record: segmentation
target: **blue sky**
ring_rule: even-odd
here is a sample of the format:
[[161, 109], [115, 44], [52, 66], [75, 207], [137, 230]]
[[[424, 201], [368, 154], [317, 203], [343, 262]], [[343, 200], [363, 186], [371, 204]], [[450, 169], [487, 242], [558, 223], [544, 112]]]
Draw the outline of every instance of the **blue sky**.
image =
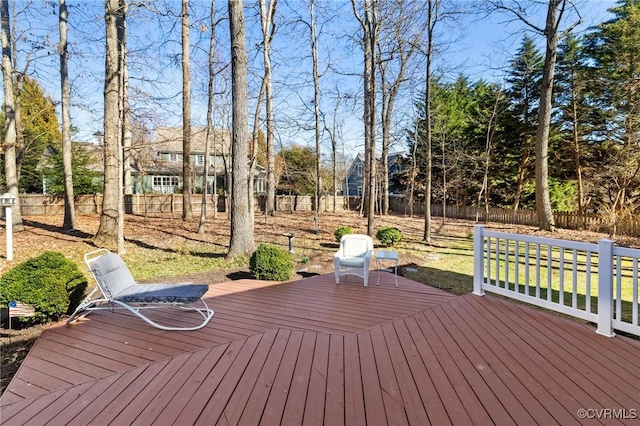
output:
[[[180, 43], [180, 27], [178, 18], [167, 16], [160, 18], [144, 9], [134, 9], [128, 19], [132, 107], [136, 112], [149, 118], [152, 125], [180, 126], [181, 74], [179, 63]], [[279, 31], [274, 42], [274, 83], [279, 142], [283, 144], [313, 145], [313, 132], [299, 130], [309, 126], [313, 119], [309, 105], [312, 98], [310, 74], [309, 39], [304, 26], [286, 22], [297, 18], [308, 19], [306, 2], [294, 1], [279, 3]], [[447, 46], [435, 55], [437, 71], [452, 79], [462, 72], [473, 81], [481, 79], [500, 81], [509, 62], [521, 44], [523, 25], [503, 14], [483, 17], [469, 15], [460, 17], [458, 22], [441, 27], [439, 37]], [[335, 91], [352, 93], [352, 102], [343, 102], [339, 115], [343, 123], [343, 145], [345, 152], [353, 156], [362, 149], [361, 96], [361, 52], [355, 43], [358, 31], [348, 0], [332, 0], [322, 3], [332, 10], [330, 22], [323, 22], [320, 50], [323, 92], [322, 108], [329, 116], [335, 104]], [[69, 39], [72, 44], [71, 73], [73, 110], [72, 123], [80, 129], [75, 139], [88, 141], [94, 132], [101, 131], [104, 57], [103, 1], [67, 0], [70, 7]], [[208, 31], [198, 31], [207, 27], [209, 1], [192, 1], [192, 57], [193, 125], [205, 124], [205, 66], [204, 54], [208, 44]], [[46, 40], [53, 46], [58, 41], [56, 5], [39, 8], [24, 0], [18, 0], [18, 6], [30, 4], [30, 8], [18, 16], [20, 36]], [[256, 49], [261, 37], [253, 1], [245, 0], [250, 69], [250, 114], [253, 114], [261, 66], [261, 53]], [[45, 50], [28, 55], [30, 62], [29, 73], [37, 77], [53, 100], [59, 100], [58, 57]], [[403, 149], [403, 129], [410, 121], [413, 101], [421, 89], [425, 77], [418, 64], [412, 79], [416, 87], [406, 87], [398, 102], [396, 152]], [[616, 4], [613, 0], [581, 0], [580, 11], [584, 20], [578, 31], [607, 19], [606, 9]], [[220, 56], [228, 57], [228, 23], [222, 21], [217, 31], [220, 42]], [[530, 19], [540, 26], [544, 25], [545, 7], [541, 7]], [[327, 62], [338, 63], [342, 74], [334, 73], [326, 67]], [[175, 13], [180, 9], [180, 1], [166, 0]], [[17, 59], [23, 68], [27, 57], [24, 53]], [[226, 2], [218, 0], [219, 9], [226, 10]], [[543, 48], [543, 37], [533, 36]], [[217, 121], [225, 121], [219, 113]]]

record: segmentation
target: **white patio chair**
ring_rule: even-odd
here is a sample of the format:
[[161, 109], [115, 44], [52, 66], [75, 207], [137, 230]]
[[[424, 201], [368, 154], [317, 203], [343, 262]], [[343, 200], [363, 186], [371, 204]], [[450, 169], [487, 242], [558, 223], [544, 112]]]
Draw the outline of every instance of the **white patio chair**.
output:
[[346, 234], [341, 238], [339, 251], [334, 254], [334, 264], [336, 284], [339, 284], [340, 276], [349, 275], [355, 275], [363, 278], [364, 282], [364, 286], [368, 286], [368, 279], [371, 259], [373, 251], [373, 241], [368, 235], [354, 234]]
[[[83, 301], [67, 321], [68, 325], [96, 310], [105, 310], [126, 309], [154, 327], [164, 330], [195, 330], [204, 327], [214, 315], [214, 311], [208, 308], [202, 297], [208, 291], [208, 285], [187, 283], [175, 284], [141, 284], [136, 282], [125, 263], [120, 256], [105, 249], [100, 249], [84, 255], [85, 262], [96, 281], [97, 286]], [[185, 327], [177, 327], [159, 324], [142, 313], [144, 309], [162, 309], [175, 308], [185, 311], [196, 312], [202, 317], [203, 321], [200, 325]], [[199, 301], [204, 307], [200, 308], [188, 305]]]

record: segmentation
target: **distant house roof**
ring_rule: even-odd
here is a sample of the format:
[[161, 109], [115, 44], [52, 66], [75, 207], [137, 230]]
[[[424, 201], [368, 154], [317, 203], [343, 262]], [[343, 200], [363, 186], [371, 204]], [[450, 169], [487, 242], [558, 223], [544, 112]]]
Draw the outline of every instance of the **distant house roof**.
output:
[[[183, 153], [183, 141], [182, 128], [176, 127], [156, 127], [156, 149], [158, 152], [175, 153]], [[212, 139], [213, 143], [211, 147], [212, 153], [219, 154], [230, 152], [231, 133], [229, 130], [213, 129]], [[204, 154], [206, 145], [206, 127], [192, 127], [191, 132], [191, 154]]]
[[[84, 142], [72, 141], [73, 149], [80, 149], [90, 156], [91, 161], [85, 164], [85, 168], [90, 171], [101, 174], [104, 174], [104, 146]], [[56, 154], [56, 149], [51, 146], [47, 146], [43, 152], [36, 168], [40, 170], [44, 167], [49, 158]]]

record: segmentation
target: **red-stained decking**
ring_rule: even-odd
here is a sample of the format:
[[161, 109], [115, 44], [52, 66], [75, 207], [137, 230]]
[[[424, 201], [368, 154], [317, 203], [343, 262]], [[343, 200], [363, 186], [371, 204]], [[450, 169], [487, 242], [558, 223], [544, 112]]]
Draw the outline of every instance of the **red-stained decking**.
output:
[[[1, 424], [115, 424], [237, 424], [241, 425], [352, 424], [557, 424], [600, 423], [599, 419], [580, 419], [580, 409], [585, 409], [591, 418], [599, 413], [604, 423], [637, 423], [640, 412], [640, 342], [623, 337], [607, 338], [595, 334], [593, 327], [492, 296], [455, 296], [400, 277], [397, 290], [391, 274], [382, 273], [381, 286], [364, 287], [355, 276], [336, 286], [330, 274], [282, 284], [245, 280], [212, 285], [205, 298], [217, 313], [206, 328], [190, 332], [160, 331], [129, 315], [97, 311], [73, 326], [58, 325], [47, 330], [39, 339], [0, 401]], [[185, 321], [184, 313], [171, 313], [172, 321]]]

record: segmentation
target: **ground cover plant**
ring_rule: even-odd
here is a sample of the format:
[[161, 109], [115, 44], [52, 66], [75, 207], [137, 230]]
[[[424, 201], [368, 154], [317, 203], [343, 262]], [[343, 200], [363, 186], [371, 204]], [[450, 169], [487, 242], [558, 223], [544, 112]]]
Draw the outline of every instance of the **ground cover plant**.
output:
[[[198, 222], [183, 222], [178, 213], [149, 216], [127, 215], [125, 224], [126, 252], [123, 257], [136, 279], [143, 281], [181, 282], [190, 281], [212, 284], [242, 278], [252, 278], [248, 256], [228, 261], [226, 257], [230, 226], [228, 217], [224, 214], [208, 219], [205, 234], [197, 234]], [[432, 245], [427, 245], [422, 240], [424, 225], [423, 217], [392, 216], [376, 217], [376, 228], [394, 227], [402, 231], [403, 241], [393, 248], [399, 252], [399, 275], [457, 294], [469, 293], [472, 289], [473, 257], [473, 222], [447, 219], [444, 223], [440, 219], [433, 220]], [[288, 251], [288, 233], [294, 233], [293, 280], [313, 274], [333, 273], [333, 254], [339, 249], [334, 232], [347, 222], [355, 233], [366, 234], [366, 218], [360, 217], [357, 212], [321, 213], [317, 224], [319, 232], [314, 232], [314, 212], [280, 212], [274, 217], [256, 216], [255, 227], [256, 248], [261, 243], [268, 243]], [[63, 216], [24, 216], [25, 231], [14, 234], [14, 261], [0, 260], [0, 276], [19, 264], [48, 250], [64, 253], [65, 257], [76, 264], [86, 277], [90, 276], [83, 262], [83, 254], [96, 249], [92, 238], [99, 226], [99, 215], [78, 215], [78, 229], [72, 232], [62, 231]], [[2, 319], [1, 339], [2, 347], [2, 389], [6, 386], [42, 329], [38, 327], [15, 330], [7, 330], [6, 310]], [[495, 224], [488, 224], [486, 228], [516, 233], [590, 242], [595, 242], [606, 235], [583, 231], [560, 230], [552, 234], [531, 227]], [[620, 245], [640, 248], [640, 239], [617, 240]], [[88, 291], [95, 284], [90, 279]], [[382, 246], [376, 242], [376, 249]]]

